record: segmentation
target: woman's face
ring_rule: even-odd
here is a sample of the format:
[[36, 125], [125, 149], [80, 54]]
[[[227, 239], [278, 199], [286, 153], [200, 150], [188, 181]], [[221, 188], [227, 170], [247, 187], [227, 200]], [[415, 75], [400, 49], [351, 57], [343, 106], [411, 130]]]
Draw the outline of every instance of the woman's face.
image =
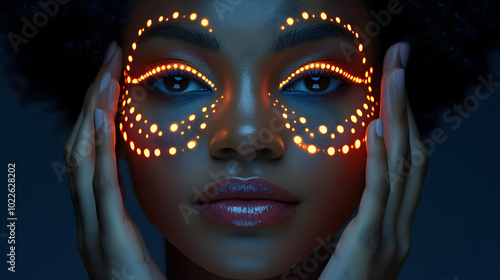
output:
[[160, 233], [190, 259], [212, 273], [231, 278], [268, 278], [282, 273], [303, 260], [317, 248], [319, 240], [335, 235], [350, 217], [357, 206], [363, 189], [366, 154], [364, 140], [365, 127], [377, 116], [378, 95], [371, 94], [373, 65], [373, 41], [360, 47], [353, 27], [365, 27], [368, 17], [365, 8], [355, 1], [205, 1], [199, 0], [165, 1], [144, 0], [139, 2], [130, 15], [130, 22], [124, 31], [125, 79], [118, 120], [137, 196], [145, 213]]

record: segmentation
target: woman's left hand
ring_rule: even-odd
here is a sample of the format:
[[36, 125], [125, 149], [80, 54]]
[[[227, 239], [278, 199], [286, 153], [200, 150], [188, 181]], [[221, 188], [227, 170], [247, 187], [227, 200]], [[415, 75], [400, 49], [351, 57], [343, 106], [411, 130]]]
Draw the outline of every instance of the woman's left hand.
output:
[[387, 280], [396, 279], [409, 253], [410, 247], [412, 222], [420, 199], [428, 163], [427, 155], [421, 148], [418, 130], [406, 96], [405, 77], [405, 67], [408, 59], [410, 47], [408, 43], [399, 43], [390, 47], [385, 56], [383, 74], [381, 85], [381, 101], [380, 118], [371, 122], [367, 129], [366, 136], [367, 149], [366, 184], [357, 214], [347, 226], [342, 235], [335, 251], [321, 275], [319, 280], [344, 279], [375, 279]]

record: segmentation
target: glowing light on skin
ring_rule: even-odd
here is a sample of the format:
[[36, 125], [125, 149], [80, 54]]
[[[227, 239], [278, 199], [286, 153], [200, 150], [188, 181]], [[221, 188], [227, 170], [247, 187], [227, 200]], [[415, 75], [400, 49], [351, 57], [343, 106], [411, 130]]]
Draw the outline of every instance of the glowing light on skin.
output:
[[[324, 124], [319, 124], [317, 128], [319, 132], [318, 137], [307, 127], [303, 128], [297, 127], [305, 125], [308, 122], [305, 116], [300, 116], [300, 113], [293, 110], [268, 93], [268, 95], [273, 101], [273, 106], [283, 111], [282, 115], [286, 122], [285, 127], [293, 132], [298, 131], [303, 131], [308, 134], [301, 136], [297, 135], [293, 136], [293, 142], [299, 147], [305, 150], [310, 154], [314, 154], [323, 152], [330, 156], [337, 154], [344, 155], [348, 154], [354, 149], [359, 149], [365, 140], [364, 137], [354, 140], [352, 144], [337, 145], [338, 149], [334, 145], [330, 145], [324, 149], [319, 148], [312, 144], [306, 142], [317, 140], [323, 142], [322, 138], [325, 137], [331, 141], [339, 141], [341, 137], [337, 138], [334, 133], [329, 134], [328, 131], [335, 131], [342, 135], [346, 135], [345, 131], [350, 131], [353, 136], [358, 132], [363, 132], [369, 119], [373, 118], [379, 103], [372, 94], [373, 89], [371, 85], [373, 72], [373, 67], [367, 65], [367, 60], [363, 44], [358, 42], [357, 46], [361, 59], [362, 66], [367, 67], [363, 76], [356, 76], [340, 66], [327, 62], [319, 61], [303, 65], [294, 71], [281, 81], [278, 88], [281, 89], [302, 78], [305, 72], [335, 78], [348, 83], [362, 86], [366, 86], [367, 92], [366, 98], [368, 102], [364, 103], [345, 119], [345, 123], [341, 125], [337, 125], [331, 128]], [[317, 18], [315, 14], [304, 11], [299, 18], [287, 17], [285, 23], [279, 27], [282, 30], [293, 28], [301, 21], [315, 20], [326, 21], [332, 24], [337, 24], [352, 34], [355, 40], [359, 39], [359, 35], [350, 24], [343, 23], [340, 17], [329, 18], [326, 13], [321, 12]], [[288, 111], [292, 111], [292, 114], [287, 114]]]
[[[140, 75], [136, 77], [129, 75], [132, 69], [134, 58], [134, 54], [140, 47], [139, 42], [139, 38], [144, 34], [145, 30], [150, 28], [154, 25], [170, 21], [179, 21], [183, 20], [198, 23], [210, 33], [214, 32], [207, 18], [200, 18], [197, 13], [182, 14], [179, 12], [174, 12], [171, 17], [162, 15], [158, 17], [158, 21], [151, 19], [147, 20], [144, 27], [138, 29], [138, 37], [130, 46], [130, 52], [127, 56], [127, 61], [132, 64], [125, 66], [124, 77], [125, 85], [121, 86], [124, 92], [119, 100], [119, 112], [121, 112], [119, 125], [124, 141], [129, 143], [130, 149], [138, 155], [146, 158], [159, 157], [163, 154], [173, 156], [181, 152], [195, 149], [198, 145], [196, 140], [186, 139], [185, 145], [186, 149], [182, 148], [182, 144], [178, 147], [169, 147], [163, 152], [160, 147], [155, 147], [151, 139], [165, 137], [172, 134], [177, 133], [183, 137], [191, 137], [190, 133], [186, 133], [185, 131], [196, 133], [192, 130], [199, 127], [200, 131], [207, 129], [207, 122], [202, 122], [203, 116], [207, 119], [216, 112], [216, 108], [220, 100], [224, 99], [223, 95], [212, 103], [209, 113], [207, 107], [200, 108], [202, 115], [200, 116], [195, 113], [189, 114], [185, 117], [188, 121], [183, 120], [171, 123], [166, 129], [161, 130], [160, 126], [152, 121], [149, 126], [147, 117], [139, 112], [139, 108], [131, 105], [135, 103], [129, 92], [127, 85], [138, 85], [142, 83], [148, 83], [167, 76], [173, 71], [181, 72], [199, 79], [202, 81], [214, 91], [218, 91], [214, 83], [206, 76], [192, 66], [182, 63], [167, 63], [156, 65]], [[146, 140], [145, 147], [139, 147], [137, 142], [131, 141], [141, 138]], [[195, 133], [197, 141], [201, 137]], [[128, 127], [132, 128], [135, 126], [134, 130], [129, 130]]]

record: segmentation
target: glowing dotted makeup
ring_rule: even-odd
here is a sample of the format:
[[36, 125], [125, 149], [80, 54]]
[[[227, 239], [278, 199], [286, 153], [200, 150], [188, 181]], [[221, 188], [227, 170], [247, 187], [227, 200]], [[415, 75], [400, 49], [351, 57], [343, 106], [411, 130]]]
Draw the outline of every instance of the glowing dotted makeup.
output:
[[[363, 136], [370, 119], [374, 118], [378, 109], [379, 103], [372, 94], [372, 85], [373, 67], [368, 67], [363, 44], [357, 42], [362, 65], [366, 67], [364, 72], [364, 76], [356, 76], [348, 72], [340, 66], [325, 62], [319, 62], [309, 63], [298, 68], [279, 84], [279, 89], [282, 90], [294, 82], [299, 79], [304, 79], [304, 73], [315, 73], [308, 76], [313, 76], [310, 82], [311, 88], [320, 87], [320, 82], [318, 77], [322, 76], [331, 77], [337, 77], [352, 84], [362, 85], [366, 86], [366, 99], [351, 115], [345, 118], [345, 122], [332, 127], [322, 124], [312, 126], [308, 124], [308, 119], [279, 101], [279, 100], [269, 92], [268, 95], [272, 100], [273, 106], [281, 110], [282, 116], [285, 121], [285, 127], [293, 133], [292, 139], [295, 144], [306, 151], [310, 154], [325, 153], [331, 156], [338, 154], [347, 154], [354, 149], [359, 149], [365, 140]], [[342, 26], [357, 39], [359, 39], [359, 34], [353, 30], [350, 24], [344, 24], [339, 17], [329, 18], [326, 13], [322, 12], [317, 16], [304, 11], [299, 19], [290, 17], [286, 19], [286, 23], [280, 27], [281, 31], [292, 27], [300, 21], [315, 20], [324, 21]], [[342, 141], [335, 141], [342, 135], [351, 134], [359, 137], [351, 143], [339, 143]], [[313, 143], [326, 143], [331, 143], [324, 147], [319, 147]]]
[[[153, 157], [159, 157], [163, 155], [168, 155], [173, 156], [186, 151], [196, 149], [200, 136], [197, 132], [207, 129], [207, 122], [211, 115], [215, 113], [217, 105], [224, 98], [223, 94], [213, 103], [201, 108], [196, 112], [186, 115], [186, 118], [170, 124], [166, 127], [160, 127], [160, 125], [144, 117], [136, 106], [132, 96], [126, 86], [122, 86], [123, 92], [119, 100], [119, 111], [120, 117], [119, 128], [123, 138], [128, 147], [138, 155], [148, 158]], [[182, 83], [182, 77], [188, 77], [196, 78], [201, 81], [211, 89], [217, 91], [215, 84], [202, 73], [193, 67], [183, 63], [165, 63], [157, 65], [146, 71], [136, 78], [129, 74], [132, 68], [132, 64], [134, 60], [133, 54], [140, 48], [139, 44], [139, 39], [144, 33], [146, 29], [150, 28], [155, 24], [161, 24], [162, 22], [186, 20], [192, 22], [198, 22], [203, 28], [207, 28], [210, 33], [214, 32], [209, 26], [209, 20], [205, 18], [199, 18], [195, 12], [188, 15], [182, 15], [178, 12], [174, 12], [171, 17], [161, 16], [156, 20], [149, 19], [144, 27], [138, 30], [138, 38], [131, 44], [130, 53], [127, 57], [128, 63], [125, 68], [124, 75], [125, 84], [130, 85], [147, 84], [163, 77], [174, 76], [172, 87], [175, 89], [180, 87]], [[155, 145], [156, 141], [147, 141], [156, 138], [168, 137], [169, 134], [180, 134], [186, 142], [180, 145], [163, 148]], [[140, 146], [131, 139], [138, 139], [142, 137], [141, 143], [148, 143], [144, 146]]]

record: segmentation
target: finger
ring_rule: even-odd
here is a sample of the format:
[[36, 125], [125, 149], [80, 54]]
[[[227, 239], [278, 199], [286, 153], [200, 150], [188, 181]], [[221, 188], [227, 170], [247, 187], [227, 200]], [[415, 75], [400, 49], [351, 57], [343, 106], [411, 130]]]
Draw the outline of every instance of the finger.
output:
[[[140, 264], [145, 263], [146, 259], [139, 237], [129, 217], [122, 199], [122, 195], [119, 183], [116, 163], [115, 144], [116, 143], [115, 134], [114, 118], [107, 112], [96, 108], [95, 113], [96, 142], [95, 149], [95, 169], [92, 181], [96, 206], [97, 217], [99, 225], [100, 241], [101, 249], [106, 258], [107, 268], [117, 268], [129, 264]], [[127, 247], [122, 245], [127, 243]], [[120, 90], [116, 87], [115, 91]]]
[[71, 169], [70, 176], [70, 188], [74, 197], [74, 206], [78, 224], [77, 229], [80, 229], [79, 237], [80, 239], [79, 243], [83, 245], [83, 255], [90, 264], [86, 268], [99, 271], [102, 262], [99, 244], [99, 227], [95, 207], [95, 202], [92, 187], [92, 178], [94, 171], [94, 138], [93, 127], [88, 124], [92, 122], [93, 118], [89, 112], [95, 105], [95, 100], [98, 93], [102, 93], [106, 90], [106, 86], [109, 82], [108, 78], [111, 74], [105, 75], [110, 69], [112, 73], [118, 73], [117, 69], [121, 68], [121, 54], [119, 49], [117, 49], [107, 63], [101, 69], [95, 81], [89, 89], [85, 99], [85, 104], [83, 110], [83, 116], [74, 141], [73, 145], [69, 150], [68, 163]]
[[384, 130], [384, 139], [388, 157], [388, 172], [387, 174], [391, 187], [384, 219], [384, 236], [391, 237], [395, 237], [397, 220], [402, 199], [404, 192], [405, 183], [411, 167], [411, 160], [409, 156], [408, 127], [406, 104], [405, 81], [405, 69], [397, 68], [384, 75], [382, 90], [383, 90], [381, 115], [385, 125]]
[[383, 69], [383, 74], [385, 74], [393, 69], [397, 67], [402, 68], [406, 68], [409, 57], [410, 51], [410, 44], [406, 42], [401, 43], [397, 43], [393, 45], [388, 49], [384, 58]]
[[382, 119], [378, 119], [371, 122], [367, 129], [366, 137], [367, 149], [366, 184], [362, 197], [356, 218], [356, 223], [364, 233], [363, 235], [370, 239], [366, 241], [372, 248], [380, 243], [381, 227], [383, 220], [386, 207], [386, 203], [389, 195], [389, 184], [385, 175], [388, 169], [387, 162], [387, 156], [383, 136], [383, 123]]
[[423, 187], [428, 164], [428, 157], [423, 148], [417, 126], [410, 106], [408, 106], [409, 135], [412, 160], [412, 169], [409, 176], [408, 176], [399, 216], [398, 219], [398, 235], [407, 239], [399, 241], [409, 243], [411, 238], [411, 230], [413, 221], [420, 199]]

